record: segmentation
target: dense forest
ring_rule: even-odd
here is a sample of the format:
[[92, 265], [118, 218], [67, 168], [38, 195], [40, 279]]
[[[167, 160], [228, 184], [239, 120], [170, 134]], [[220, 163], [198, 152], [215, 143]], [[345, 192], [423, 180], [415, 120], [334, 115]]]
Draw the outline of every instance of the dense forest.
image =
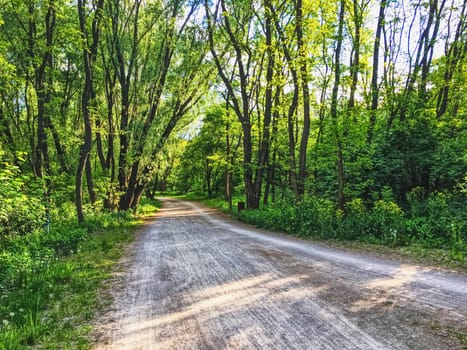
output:
[[[55, 333], [79, 347], [83, 334], [78, 319], [65, 317], [80, 304], [82, 318], [91, 317], [97, 283], [105, 274], [106, 256], [116, 257], [119, 242], [126, 241], [134, 212], [156, 210], [149, 201], [161, 192], [209, 197], [236, 213], [237, 201], [245, 205], [238, 218], [262, 227], [316, 238], [353, 240], [397, 246], [417, 246], [441, 249], [451, 261], [463, 261], [467, 250], [467, 5], [463, 0], [261, 0], [0, 0], [0, 320], [0, 343], [10, 349], [45, 341]], [[69, 296], [78, 291], [88, 293], [74, 299]]]
[[246, 219], [281, 222], [292, 227], [272, 227], [312, 233], [316, 225], [334, 227], [334, 235], [339, 235], [337, 225], [350, 239], [364, 235], [403, 244], [420, 238], [440, 247], [449, 242], [464, 245], [466, 238], [466, 172], [467, 168], [466, 89], [466, 3], [458, 0], [369, 1], [365, 0], [316, 1], [216, 1], [36, 0], [0, 1], [0, 161], [0, 235], [26, 234], [57, 220], [66, 212], [84, 223], [87, 213], [98, 211], [118, 212], [136, 210], [143, 196], [153, 197], [156, 191], [193, 192], [223, 198], [232, 206], [233, 197], [247, 203]]

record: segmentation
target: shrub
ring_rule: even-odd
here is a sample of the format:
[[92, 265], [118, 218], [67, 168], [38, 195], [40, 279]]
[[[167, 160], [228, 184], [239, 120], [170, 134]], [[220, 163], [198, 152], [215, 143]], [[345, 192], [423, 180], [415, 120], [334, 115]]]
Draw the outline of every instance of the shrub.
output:
[[117, 249], [118, 245], [131, 237], [127, 228], [135, 224], [135, 220], [131, 220], [128, 213], [115, 215], [95, 213], [86, 225], [77, 225], [75, 216], [70, 220], [65, 219], [61, 222], [53, 220], [49, 234], [42, 229], [37, 229], [29, 234], [0, 236], [0, 344], [9, 349], [26, 348], [30, 346], [40, 347], [40, 343], [49, 345], [49, 338], [53, 341], [53, 348], [68, 348], [70, 341], [86, 343], [84, 339], [77, 339], [85, 334], [82, 325], [84, 320], [91, 316], [97, 305], [95, 292], [101, 279], [108, 275], [109, 260], [119, 256], [121, 249]]
[[373, 228], [373, 236], [379, 239], [385, 244], [393, 246], [407, 244], [408, 240], [408, 237], [405, 230], [404, 217], [402, 210], [397, 204], [391, 201], [379, 200], [375, 204], [370, 214], [370, 221]]
[[346, 212], [337, 211], [332, 201], [310, 196], [295, 206], [284, 202], [275, 203], [257, 210], [244, 210], [239, 216], [241, 220], [254, 224], [259, 227], [297, 234], [309, 237], [330, 238], [379, 242], [393, 246], [405, 244], [410, 240], [406, 233], [404, 214], [400, 207], [394, 202], [381, 200], [376, 202], [373, 210], [367, 210], [361, 199], [355, 199], [347, 203]]
[[[419, 190], [415, 189], [409, 196], [409, 207], [407, 217], [407, 230], [414, 239], [420, 242], [425, 246], [432, 248], [448, 248], [455, 244], [459, 245], [459, 242], [466, 242], [467, 228], [467, 214], [465, 210], [465, 204], [467, 200], [466, 195], [461, 192], [448, 193], [438, 192], [431, 194], [425, 199], [419, 195]], [[455, 235], [452, 234], [455, 230]]]
[[335, 214], [334, 204], [328, 200], [320, 199], [316, 197], [309, 197], [297, 205], [297, 217], [299, 221], [298, 225], [299, 229], [299, 233], [305, 236], [312, 236], [325, 238], [328, 237], [334, 237], [336, 233], [335, 227], [337, 222]]
[[342, 239], [353, 240], [360, 239], [367, 236], [372, 236], [372, 231], [371, 222], [367, 219], [369, 219], [369, 214], [363, 203], [361, 199], [357, 198], [347, 203], [345, 213], [338, 213], [337, 217], [339, 221], [338, 232], [336, 235], [337, 237]]

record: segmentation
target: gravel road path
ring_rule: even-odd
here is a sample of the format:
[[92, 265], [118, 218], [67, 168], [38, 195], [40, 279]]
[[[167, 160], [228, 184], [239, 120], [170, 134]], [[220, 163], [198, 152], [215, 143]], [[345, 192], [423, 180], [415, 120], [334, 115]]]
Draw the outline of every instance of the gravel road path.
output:
[[198, 204], [171, 199], [163, 199], [163, 207], [155, 219], [141, 230], [129, 256], [124, 274], [112, 285], [114, 301], [111, 310], [101, 318], [95, 333], [98, 340], [95, 349], [330, 349], [465, 349], [467, 329], [467, 278], [454, 273], [447, 273], [324, 247], [316, 244], [261, 231], [220, 217]]

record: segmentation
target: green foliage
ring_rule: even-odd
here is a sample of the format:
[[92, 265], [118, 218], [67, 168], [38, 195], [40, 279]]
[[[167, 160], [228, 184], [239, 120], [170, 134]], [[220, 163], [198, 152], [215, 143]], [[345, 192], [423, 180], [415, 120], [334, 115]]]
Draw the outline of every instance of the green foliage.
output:
[[260, 210], [245, 210], [240, 212], [239, 217], [246, 222], [254, 224], [261, 228], [265, 228], [287, 232], [295, 232], [298, 226], [298, 222], [296, 216], [297, 210], [293, 207], [282, 203], [278, 203], [277, 206], [268, 206], [264, 207]]
[[465, 248], [467, 241], [467, 214], [465, 211], [465, 204], [467, 200], [466, 194], [461, 192], [451, 192], [453, 193], [440, 192], [434, 193], [425, 198], [419, 189], [416, 189], [410, 194], [409, 199], [410, 208], [407, 220], [407, 227], [410, 234], [417, 240], [429, 247], [459, 250], [459, 246]]
[[[122, 253], [121, 244], [131, 239], [131, 232], [137, 221], [128, 213], [111, 214], [95, 212], [84, 225], [78, 225], [74, 215], [63, 215], [63, 221], [52, 225], [49, 233], [42, 229], [21, 235], [10, 235], [0, 238], [0, 349], [16, 349], [37, 346], [48, 348], [88, 348], [86, 336], [90, 328], [87, 324], [100, 306], [97, 296], [97, 292], [102, 280], [108, 277], [111, 266]], [[71, 207], [64, 204], [65, 209]], [[152, 210], [157, 207], [153, 204]]]
[[230, 138], [233, 139], [235, 134], [230, 125], [232, 123], [231, 116], [226, 115], [225, 107], [221, 106], [212, 106], [207, 111], [202, 121], [202, 125], [198, 133], [188, 142], [180, 159], [180, 163], [176, 169], [176, 174], [177, 180], [175, 184], [176, 190], [180, 193], [184, 193], [193, 192], [199, 194], [205, 193], [210, 197], [219, 196], [224, 189], [225, 173], [229, 166], [229, 159], [225, 151], [226, 147], [225, 142], [228, 132]]
[[11, 164], [3, 159], [3, 155], [0, 148], [0, 237], [5, 235], [14, 234], [18, 234], [22, 235], [40, 228], [45, 223], [45, 210], [43, 202], [40, 199], [40, 184], [28, 175], [22, 174], [18, 166]]
[[239, 219], [260, 227], [295, 234], [306, 237], [313, 237], [323, 239], [355, 240], [363, 242], [384, 244], [392, 247], [413, 244], [421, 244], [428, 248], [441, 248], [449, 250], [452, 259], [463, 260], [467, 250], [467, 216], [461, 204], [465, 197], [459, 193], [460, 198], [454, 198], [441, 193], [434, 194], [427, 200], [420, 201], [416, 199], [416, 190], [410, 196], [410, 208], [405, 212], [395, 202], [388, 200], [378, 200], [371, 209], [366, 208], [361, 199], [355, 199], [347, 203], [345, 212], [336, 209], [332, 201], [320, 199], [316, 197], [309, 197], [296, 205], [292, 205], [286, 202], [281, 202], [266, 206], [258, 210], [244, 210], [239, 215]]
[[150, 199], [143, 198], [139, 206], [138, 207], [137, 214], [145, 216], [153, 214], [157, 211], [157, 209], [161, 207], [161, 203], [159, 200], [155, 199], [150, 200]]

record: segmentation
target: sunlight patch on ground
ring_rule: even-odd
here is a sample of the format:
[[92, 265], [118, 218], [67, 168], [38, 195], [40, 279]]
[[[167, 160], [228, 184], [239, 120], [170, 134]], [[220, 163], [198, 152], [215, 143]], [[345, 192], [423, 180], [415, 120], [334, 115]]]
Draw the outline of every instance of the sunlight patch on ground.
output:
[[364, 288], [372, 290], [373, 294], [371, 298], [359, 300], [352, 305], [351, 311], [356, 312], [371, 308], [378, 304], [389, 306], [393, 305], [393, 299], [402, 295], [403, 293], [407, 297], [409, 292], [406, 287], [412, 282], [416, 281], [419, 273], [419, 267], [410, 265], [402, 265], [396, 269], [393, 274], [388, 277], [385, 277], [372, 280], [365, 284]]

